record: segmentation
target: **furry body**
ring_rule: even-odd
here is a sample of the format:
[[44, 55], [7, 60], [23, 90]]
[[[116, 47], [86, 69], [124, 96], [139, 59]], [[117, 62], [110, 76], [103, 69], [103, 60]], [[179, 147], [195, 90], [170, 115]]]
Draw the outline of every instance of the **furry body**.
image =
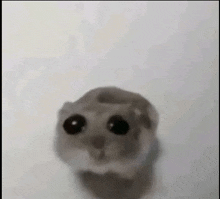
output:
[[[105, 180], [110, 174], [118, 183], [120, 178], [124, 182], [132, 182], [138, 174], [145, 166], [150, 149], [156, 138], [156, 131], [158, 123], [158, 114], [153, 105], [139, 94], [133, 93], [114, 87], [102, 87], [90, 91], [74, 103], [66, 102], [59, 112], [59, 116], [57, 126], [57, 134], [55, 144], [55, 149], [59, 158], [66, 163], [72, 168], [73, 172], [85, 179], [90, 180], [92, 178], [97, 182], [99, 177], [105, 176]], [[80, 133], [76, 135], [70, 135], [66, 133], [63, 127], [64, 121], [72, 115], [79, 114], [86, 118], [86, 125]], [[129, 132], [125, 135], [117, 135], [109, 131], [107, 127], [107, 122], [112, 115], [120, 115], [129, 125]], [[98, 148], [94, 145], [96, 139], [100, 139], [100, 136], [104, 142], [103, 146]], [[112, 199], [117, 198], [115, 195]], [[105, 198], [104, 194], [101, 198]]]

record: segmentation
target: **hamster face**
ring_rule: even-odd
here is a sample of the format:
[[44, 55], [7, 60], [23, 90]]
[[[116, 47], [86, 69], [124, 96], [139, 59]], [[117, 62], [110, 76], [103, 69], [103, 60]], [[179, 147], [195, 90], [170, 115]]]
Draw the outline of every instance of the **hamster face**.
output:
[[[108, 94], [115, 90], [112, 88], [104, 88], [91, 91], [74, 103], [66, 102], [59, 112], [58, 122], [56, 128], [57, 134], [55, 144], [55, 149], [60, 159], [69, 165], [74, 169], [78, 171], [91, 171], [98, 173], [115, 172], [121, 174], [131, 173], [138, 165], [141, 159], [147, 152], [151, 143], [155, 137], [155, 134], [149, 126], [149, 130], [141, 124], [141, 120], [143, 117], [140, 110], [132, 105], [132, 103], [114, 103], [110, 103], [110, 98], [115, 95], [110, 96]], [[100, 98], [104, 91], [108, 96], [105, 100], [103, 96]], [[148, 117], [149, 122], [151, 122]]]

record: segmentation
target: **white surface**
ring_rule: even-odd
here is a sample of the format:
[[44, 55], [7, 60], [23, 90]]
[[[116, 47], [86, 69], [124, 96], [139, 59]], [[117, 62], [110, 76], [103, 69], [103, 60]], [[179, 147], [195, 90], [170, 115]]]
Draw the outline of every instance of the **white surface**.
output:
[[40, 199], [83, 198], [77, 189], [71, 185], [67, 168], [57, 160], [52, 150], [52, 144], [57, 111], [65, 100], [74, 101], [91, 88], [108, 85], [114, 85], [132, 91], [139, 92], [151, 101], [158, 109], [161, 119], [158, 134], [164, 149], [164, 153], [157, 164], [158, 183], [156, 192], [152, 198], [157, 199], [219, 199], [218, 179], [219, 171], [218, 132], [219, 128], [218, 121], [219, 106], [218, 89], [218, 64], [219, 60], [218, 35], [218, 2], [60, 2], [5, 2], [3, 4], [3, 199]]

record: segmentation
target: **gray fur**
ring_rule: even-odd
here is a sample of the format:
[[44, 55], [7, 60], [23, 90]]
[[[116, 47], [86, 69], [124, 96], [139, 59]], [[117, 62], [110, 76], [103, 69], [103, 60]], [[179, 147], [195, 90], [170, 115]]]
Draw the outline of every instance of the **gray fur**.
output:
[[[114, 87], [100, 87], [92, 90], [88, 92], [74, 103], [70, 102], [65, 103], [59, 112], [57, 125], [56, 129], [55, 150], [59, 158], [70, 166], [77, 175], [82, 185], [96, 197], [106, 199], [137, 199], [141, 197], [145, 191], [150, 190], [153, 180], [153, 164], [158, 152], [152, 154], [152, 146], [154, 146], [154, 152], [158, 150], [158, 141], [156, 137], [156, 131], [159, 120], [158, 114], [155, 108], [150, 102], [140, 95], [135, 93], [130, 92]], [[87, 119], [87, 125], [83, 131], [77, 135], [68, 135], [63, 129], [62, 124], [67, 118], [74, 114], [81, 114]], [[107, 120], [113, 115], [120, 115], [130, 124], [130, 131], [125, 135], [121, 136], [113, 134], [106, 127]], [[80, 165], [81, 159], [87, 159]], [[78, 163], [77, 169], [74, 169]]]

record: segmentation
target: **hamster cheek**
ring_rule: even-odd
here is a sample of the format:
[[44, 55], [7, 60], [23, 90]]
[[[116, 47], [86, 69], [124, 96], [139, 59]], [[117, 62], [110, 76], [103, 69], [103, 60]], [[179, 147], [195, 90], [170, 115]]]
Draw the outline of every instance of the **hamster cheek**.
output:
[[149, 130], [147, 130], [147, 129], [143, 127], [142, 129], [141, 127], [140, 141], [141, 151], [148, 151], [156, 136], [155, 135], [153, 132], [149, 132]]
[[112, 144], [108, 146], [105, 152], [105, 153], [109, 160], [118, 160], [116, 159], [120, 158], [121, 151], [123, 151], [124, 147], [121, 145], [116, 144], [112, 143]]
[[90, 166], [91, 162], [91, 159], [87, 151], [85, 150], [77, 149], [79, 150], [75, 150], [73, 151], [69, 150], [66, 154], [66, 156], [68, 156], [67, 164], [74, 170], [76, 171], [83, 170], [88, 170]]

